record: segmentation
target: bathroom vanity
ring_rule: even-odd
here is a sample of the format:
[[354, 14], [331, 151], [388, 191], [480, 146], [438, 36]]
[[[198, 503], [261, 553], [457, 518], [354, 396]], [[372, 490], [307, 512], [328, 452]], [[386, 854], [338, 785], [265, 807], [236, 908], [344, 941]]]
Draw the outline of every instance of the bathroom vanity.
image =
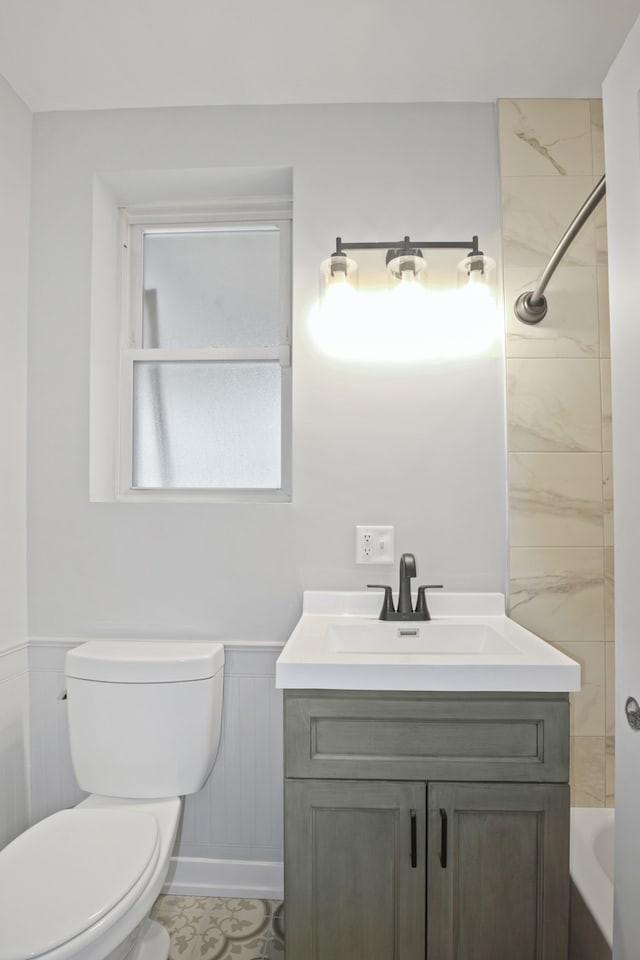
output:
[[569, 855], [569, 691], [579, 687], [579, 665], [505, 617], [501, 595], [438, 595], [432, 602], [433, 620], [422, 625], [380, 624], [369, 594], [306, 594], [300, 622], [278, 661], [276, 679], [285, 692], [285, 879], [287, 960], [502, 960], [567, 960]]

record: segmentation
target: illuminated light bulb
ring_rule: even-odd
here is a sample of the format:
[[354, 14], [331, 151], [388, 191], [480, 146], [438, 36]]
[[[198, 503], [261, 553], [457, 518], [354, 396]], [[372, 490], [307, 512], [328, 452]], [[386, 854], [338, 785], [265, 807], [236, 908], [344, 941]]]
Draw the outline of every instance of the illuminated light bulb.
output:
[[420, 252], [413, 252], [411, 253], [404, 253], [394, 257], [387, 262], [387, 268], [394, 280], [402, 282], [417, 282], [425, 278], [421, 274], [426, 275], [426, 262]]
[[320, 296], [321, 300], [327, 295], [328, 291], [334, 287], [350, 286], [355, 288], [358, 284], [358, 266], [356, 261], [342, 254], [334, 254], [320, 264]]
[[488, 285], [490, 275], [495, 271], [496, 265], [495, 261], [482, 253], [475, 253], [468, 256], [458, 264], [458, 273], [459, 285], [476, 285], [483, 284]]

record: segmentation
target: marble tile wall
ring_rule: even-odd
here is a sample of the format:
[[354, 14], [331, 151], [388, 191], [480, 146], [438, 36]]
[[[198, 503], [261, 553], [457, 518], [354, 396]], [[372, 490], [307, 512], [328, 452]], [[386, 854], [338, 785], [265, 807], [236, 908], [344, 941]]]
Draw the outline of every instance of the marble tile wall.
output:
[[506, 340], [510, 534], [510, 610], [513, 617], [582, 663], [582, 690], [572, 696], [571, 743], [572, 805], [580, 806], [613, 805], [613, 682], [614, 657], [610, 364], [607, 277], [606, 216], [604, 201], [579, 233], [546, 290], [549, 312], [540, 325], [527, 327], [514, 317], [512, 306], [519, 293], [532, 289], [561, 236], [604, 171], [602, 108], [600, 100], [504, 100], [498, 102]]

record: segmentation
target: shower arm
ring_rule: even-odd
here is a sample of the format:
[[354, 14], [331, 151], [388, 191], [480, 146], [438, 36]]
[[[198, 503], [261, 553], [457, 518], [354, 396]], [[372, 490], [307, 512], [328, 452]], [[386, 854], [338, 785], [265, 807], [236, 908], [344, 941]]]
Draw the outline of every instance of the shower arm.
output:
[[528, 291], [520, 295], [516, 301], [514, 307], [515, 316], [522, 322], [531, 325], [539, 323], [547, 314], [547, 303], [544, 292], [562, 258], [586, 221], [606, 194], [606, 187], [605, 176], [603, 175], [583, 204], [564, 234], [550, 258], [538, 281], [535, 291]]

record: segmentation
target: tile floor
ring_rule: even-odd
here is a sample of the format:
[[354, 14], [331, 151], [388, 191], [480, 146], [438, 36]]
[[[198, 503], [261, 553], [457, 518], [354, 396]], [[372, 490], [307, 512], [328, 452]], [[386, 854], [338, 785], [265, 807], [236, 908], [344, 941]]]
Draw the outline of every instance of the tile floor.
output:
[[242, 898], [223, 898], [165, 895], [158, 897], [151, 914], [168, 929], [171, 940], [170, 960], [284, 960], [283, 902]]

